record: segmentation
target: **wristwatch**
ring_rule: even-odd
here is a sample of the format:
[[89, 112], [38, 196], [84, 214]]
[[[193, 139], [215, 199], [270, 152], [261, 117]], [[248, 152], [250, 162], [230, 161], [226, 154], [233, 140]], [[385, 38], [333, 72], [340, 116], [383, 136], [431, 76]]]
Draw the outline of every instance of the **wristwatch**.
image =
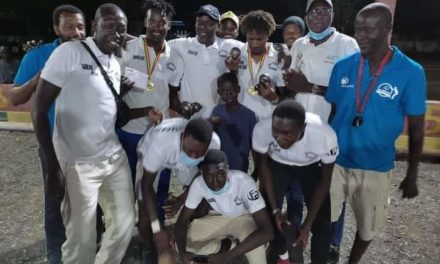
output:
[[320, 95], [320, 96], [324, 95], [323, 89], [317, 85], [315, 84], [314, 83], [311, 89], [311, 93], [313, 94]]

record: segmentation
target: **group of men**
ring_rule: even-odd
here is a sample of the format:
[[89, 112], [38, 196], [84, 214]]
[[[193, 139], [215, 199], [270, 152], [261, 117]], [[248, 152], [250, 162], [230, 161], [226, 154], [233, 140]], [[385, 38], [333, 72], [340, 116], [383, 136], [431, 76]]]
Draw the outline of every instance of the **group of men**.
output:
[[[93, 35], [86, 38], [85, 19], [82, 11], [71, 5], [60, 6], [53, 13], [54, 30], [58, 37], [54, 42], [40, 46], [28, 52], [22, 61], [11, 92], [11, 103], [22, 104], [36, 92], [32, 113], [45, 184], [45, 220], [48, 262], [56, 263], [121, 263], [136, 225], [144, 244], [144, 262], [149, 263], [173, 263], [171, 251], [176, 250], [183, 263], [227, 263], [245, 255], [248, 263], [267, 263], [265, 245], [270, 242], [269, 250], [277, 263], [303, 263], [302, 253], [311, 234], [311, 263], [338, 263], [345, 202], [350, 202], [356, 217], [357, 232], [348, 263], [358, 263], [370, 243], [384, 227], [395, 153], [394, 143], [407, 117], [410, 149], [407, 174], [400, 187], [407, 198], [417, 197], [417, 168], [422, 148], [426, 90], [426, 83], [423, 68], [388, 43], [392, 27], [392, 12], [385, 4], [370, 4], [360, 11], [355, 20], [355, 38], [344, 35], [331, 26], [334, 14], [331, 0], [308, 0], [304, 22], [300, 17], [288, 17], [283, 24], [284, 45], [267, 42], [277, 26], [271, 14], [261, 10], [251, 11], [240, 19], [231, 11], [222, 14], [213, 5], [204, 5], [196, 12], [195, 37], [165, 41], [175, 11], [171, 4], [163, 0], [145, 2], [145, 35], [127, 36], [127, 16], [115, 4], [103, 4], [97, 9], [92, 26]], [[97, 253], [97, 204], [104, 214], [105, 230]], [[170, 170], [184, 190], [183, 195], [168, 197]], [[127, 105], [128, 121], [115, 128], [121, 97]], [[164, 219], [178, 217], [172, 233], [164, 225]], [[235, 40], [239, 28], [246, 39], [245, 43]], [[248, 173], [250, 155], [254, 164], [254, 173]], [[287, 198], [287, 219], [281, 208]], [[307, 216], [302, 216], [304, 202], [307, 207]]]

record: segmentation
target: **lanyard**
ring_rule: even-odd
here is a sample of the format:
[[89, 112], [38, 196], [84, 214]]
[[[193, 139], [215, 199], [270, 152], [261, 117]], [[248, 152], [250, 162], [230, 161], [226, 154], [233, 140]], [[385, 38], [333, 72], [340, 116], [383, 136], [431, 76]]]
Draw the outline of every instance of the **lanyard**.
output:
[[151, 82], [153, 72], [159, 60], [159, 59], [165, 48], [165, 44], [164, 42], [162, 48], [160, 51], [156, 56], [154, 60], [152, 66], [151, 63], [150, 54], [148, 45], [147, 44], [146, 38], [144, 38], [144, 48], [146, 61], [147, 67], [148, 81]]
[[383, 59], [382, 60], [379, 67], [374, 75], [373, 79], [369, 84], [368, 88], [362, 101], [361, 103], [361, 84], [363, 75], [364, 65], [364, 60], [363, 56], [361, 56], [360, 63], [358, 69], [357, 77], [356, 90], [356, 110], [359, 116], [360, 115], [361, 115], [365, 108], [370, 96], [372, 91], [375, 86], [377, 81], [381, 74], [385, 65], [390, 59], [390, 58], [393, 53], [391, 49], [389, 49], [387, 53]]
[[268, 48], [266, 47], [265, 53], [263, 57], [259, 60], [259, 67], [255, 77], [253, 73], [253, 62], [250, 49], [248, 46], [248, 67], [251, 79], [251, 84], [253, 85], [255, 84], [254, 80], [258, 75], [261, 70], [267, 56], [268, 52]]

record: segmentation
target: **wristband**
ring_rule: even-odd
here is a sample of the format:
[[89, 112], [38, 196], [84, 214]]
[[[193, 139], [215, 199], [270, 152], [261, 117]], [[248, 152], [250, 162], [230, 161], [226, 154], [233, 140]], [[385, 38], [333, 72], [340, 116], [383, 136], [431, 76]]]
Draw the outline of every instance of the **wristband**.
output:
[[272, 212], [272, 215], [275, 215], [280, 212], [280, 209], [279, 208], [275, 208]]
[[160, 232], [161, 230], [160, 223], [158, 219], [157, 219], [152, 222], [151, 223], [152, 233], [155, 234]]

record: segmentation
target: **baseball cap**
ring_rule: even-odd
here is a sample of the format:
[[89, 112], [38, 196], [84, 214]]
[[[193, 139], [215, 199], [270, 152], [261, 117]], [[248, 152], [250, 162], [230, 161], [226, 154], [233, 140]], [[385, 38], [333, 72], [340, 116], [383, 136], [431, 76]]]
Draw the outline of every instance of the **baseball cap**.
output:
[[218, 8], [210, 4], [206, 4], [208, 5], [204, 5], [199, 8], [196, 14], [197, 16], [202, 15], [206, 15], [216, 21], [220, 21], [220, 14]]
[[222, 21], [226, 19], [230, 19], [235, 23], [238, 28], [239, 24], [239, 19], [236, 15], [236, 14], [231, 11], [228, 11], [224, 13], [220, 16], [220, 21]]
[[328, 4], [331, 8], [333, 8], [333, 4], [332, 4], [331, 0], [308, 0], [307, 3], [306, 9], [306, 13], [308, 13], [309, 9], [313, 3], [318, 2], [324, 2]]

